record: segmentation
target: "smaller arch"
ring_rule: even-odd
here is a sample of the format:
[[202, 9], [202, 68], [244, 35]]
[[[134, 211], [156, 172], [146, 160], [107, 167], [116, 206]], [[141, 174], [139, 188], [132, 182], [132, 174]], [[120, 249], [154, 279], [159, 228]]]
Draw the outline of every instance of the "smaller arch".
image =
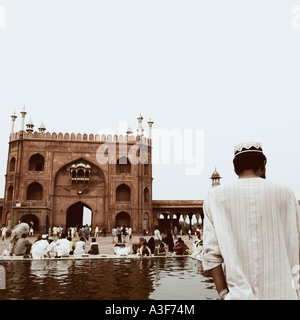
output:
[[10, 185], [7, 191], [7, 201], [12, 201], [13, 199], [13, 193], [14, 189], [12, 185]]
[[144, 201], [145, 203], [149, 203], [150, 201], [150, 192], [147, 186], [144, 190]]
[[85, 176], [84, 171], [83, 169], [79, 169], [77, 173], [77, 177], [80, 178], [84, 177]]
[[129, 186], [125, 184], [120, 184], [116, 189], [116, 200], [117, 202], [124, 201], [129, 202], [131, 199], [131, 190]]
[[30, 184], [27, 189], [27, 200], [32, 200], [41, 201], [43, 198], [43, 189], [42, 185], [36, 182], [34, 182]]
[[146, 163], [142, 166], [144, 166], [144, 174], [145, 176], [149, 176], [150, 174], [150, 167], [148, 163]]
[[131, 221], [130, 216], [127, 212], [123, 211], [119, 213], [116, 216], [116, 225], [119, 226], [119, 225], [122, 226], [130, 226]]
[[9, 170], [9, 172], [14, 172], [15, 171], [16, 161], [16, 160], [13, 156], [10, 161]]
[[35, 154], [31, 156], [29, 160], [29, 171], [44, 171], [44, 165], [45, 161], [43, 156], [40, 154]]

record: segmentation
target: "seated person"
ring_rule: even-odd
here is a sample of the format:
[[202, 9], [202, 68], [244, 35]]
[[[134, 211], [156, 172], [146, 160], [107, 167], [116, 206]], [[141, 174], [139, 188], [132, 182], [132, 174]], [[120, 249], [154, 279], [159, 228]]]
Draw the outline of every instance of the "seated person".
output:
[[157, 256], [167, 256], [168, 252], [168, 248], [167, 245], [166, 245], [162, 242], [161, 241], [160, 245], [156, 246], [155, 248], [154, 255]]
[[48, 237], [48, 243], [49, 243], [46, 249], [46, 253], [48, 258], [55, 258], [57, 255], [57, 249], [55, 241], [54, 243], [54, 238], [52, 237]]
[[74, 255], [79, 255], [86, 254], [85, 247], [85, 239], [84, 237], [80, 237], [80, 240], [76, 242], [75, 246]]
[[14, 254], [17, 256], [22, 256], [25, 258], [30, 256], [30, 254], [32, 243], [27, 239], [26, 238], [26, 233], [24, 233], [17, 241], [14, 248]]
[[74, 254], [75, 246], [74, 242], [73, 242], [71, 237], [67, 237], [67, 241], [68, 239], [70, 243], [69, 242], [70, 247], [70, 251], [69, 254], [72, 255]]
[[92, 243], [90, 245], [90, 250], [88, 252], [89, 254], [94, 255], [98, 255], [99, 253], [99, 246], [97, 242], [96, 243], [96, 238], [92, 238]]
[[62, 233], [61, 238], [56, 241], [57, 251], [57, 256], [55, 257], [59, 258], [65, 256], [69, 256], [70, 248], [70, 242], [67, 238], [67, 234], [66, 233]]
[[146, 240], [142, 237], [140, 238], [138, 243], [135, 243], [132, 245], [132, 249], [134, 254], [139, 253], [139, 249], [143, 246], [143, 242]]
[[140, 255], [143, 256], [151, 256], [151, 251], [149, 247], [148, 248], [147, 243], [148, 242], [144, 241], [142, 247], [140, 249]]
[[47, 239], [47, 235], [42, 235], [40, 240], [40, 238], [32, 245], [31, 250], [31, 254], [33, 259], [40, 259], [44, 258], [45, 253], [49, 243]]
[[188, 247], [184, 242], [181, 237], [179, 237], [177, 242], [176, 243], [174, 247], [174, 252], [175, 250], [176, 255], [187, 255], [188, 253], [189, 248]]

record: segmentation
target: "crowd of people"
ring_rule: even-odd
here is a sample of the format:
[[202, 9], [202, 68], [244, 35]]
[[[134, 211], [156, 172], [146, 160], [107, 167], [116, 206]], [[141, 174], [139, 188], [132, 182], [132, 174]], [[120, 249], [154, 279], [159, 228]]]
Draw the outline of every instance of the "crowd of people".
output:
[[78, 241], [73, 241], [71, 237], [68, 237], [67, 233], [62, 233], [60, 237], [56, 240], [51, 236], [45, 234], [37, 237], [36, 241], [34, 243], [30, 242], [27, 238], [27, 234], [25, 231], [16, 241], [12, 241], [10, 248], [3, 253], [3, 255], [11, 256], [13, 255], [18, 256], [22, 256], [25, 258], [41, 259], [46, 258], [57, 258], [66, 257], [72, 255], [79, 255], [81, 256], [86, 254], [91, 255], [99, 255], [99, 246], [97, 242], [96, 243], [96, 238], [93, 238], [88, 249], [86, 245], [86, 240], [84, 237], [80, 237]]
[[157, 225], [154, 232], [154, 236], [149, 239], [148, 241], [143, 237], [140, 238], [138, 243], [132, 245], [133, 253], [138, 254], [142, 256], [152, 256], [150, 255], [159, 256], [167, 256], [168, 254], [183, 255], [188, 255], [193, 254], [189, 248], [182, 238], [183, 237], [178, 237], [177, 241], [173, 242], [175, 237], [172, 234], [171, 230], [168, 231], [166, 235], [161, 235], [161, 234]]
[[[97, 228], [92, 232], [88, 224], [80, 228], [76, 227], [71, 227], [65, 230], [61, 227], [55, 226], [50, 230], [48, 234], [39, 235], [34, 242], [29, 241], [27, 237], [31, 235], [30, 226], [26, 223], [19, 223], [12, 231], [10, 244], [8, 249], [3, 251], [3, 256], [22, 256], [26, 258], [40, 259], [45, 258], [57, 258], [70, 256], [99, 255], [100, 253], [96, 237], [99, 231]], [[153, 234], [148, 241], [142, 236], [137, 243], [133, 243], [132, 230], [130, 226], [119, 226], [112, 229], [112, 239], [115, 246], [130, 244], [127, 248], [132, 251], [130, 253], [142, 256], [167, 256], [172, 254], [177, 255], [187, 255], [192, 253], [189, 248], [181, 237], [176, 238], [171, 230], [162, 235], [157, 225]], [[92, 236], [91, 242], [88, 242], [90, 236]], [[107, 236], [102, 231], [103, 236]]]

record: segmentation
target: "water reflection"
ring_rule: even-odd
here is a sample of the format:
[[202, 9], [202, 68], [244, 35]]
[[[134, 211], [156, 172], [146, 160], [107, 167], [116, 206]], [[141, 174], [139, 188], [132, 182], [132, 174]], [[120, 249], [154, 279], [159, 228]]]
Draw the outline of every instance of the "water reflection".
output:
[[6, 261], [2, 263], [6, 270], [6, 290], [0, 290], [0, 299], [43, 299], [48, 300], [65, 299], [70, 300], [74, 299], [93, 300], [144, 300], [183, 299], [187, 300], [210, 299], [215, 299], [216, 295], [211, 278], [203, 270], [201, 262], [187, 258], [125, 259], [82, 260], [64, 260]]

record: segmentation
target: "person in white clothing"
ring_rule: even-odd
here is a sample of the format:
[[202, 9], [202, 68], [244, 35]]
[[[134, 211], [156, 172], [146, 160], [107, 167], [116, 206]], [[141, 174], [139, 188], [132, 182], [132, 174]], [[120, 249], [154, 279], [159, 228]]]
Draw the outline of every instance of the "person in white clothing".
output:
[[8, 229], [5, 225], [4, 228], [3, 226], [1, 230], [2, 232], [2, 240], [4, 243], [5, 245], [6, 237], [6, 236]]
[[159, 227], [157, 226], [155, 226], [154, 237], [155, 243], [155, 247], [159, 245], [160, 245], [160, 243], [162, 239], [159, 229]]
[[98, 237], [99, 233], [99, 229], [98, 225], [97, 225], [94, 232], [94, 236], [97, 237]]
[[57, 255], [57, 248], [56, 243], [52, 240], [54, 240], [53, 237], [48, 237], [48, 243], [49, 243], [46, 249], [46, 256], [49, 258], [55, 258]]
[[75, 246], [74, 255], [77, 255], [86, 254], [85, 248], [85, 244], [86, 244], [84, 240], [84, 237], [80, 237], [80, 240], [75, 243]]
[[44, 258], [45, 253], [48, 245], [49, 244], [47, 240], [47, 235], [42, 235], [42, 239], [40, 240], [38, 240], [32, 245], [31, 250], [31, 254], [33, 259], [40, 259]]
[[58, 228], [55, 226], [54, 226], [52, 231], [54, 232], [52, 232], [54, 240], [56, 240], [58, 237]]
[[70, 252], [70, 242], [67, 238], [66, 240], [67, 235], [66, 233], [62, 233], [61, 237], [63, 238], [57, 240], [56, 242], [57, 250], [57, 257], [68, 256]]
[[299, 283], [294, 282], [299, 278], [294, 268], [299, 268], [299, 244], [300, 214], [299, 205], [292, 191], [286, 187], [266, 181], [266, 160], [261, 143], [243, 143], [234, 148], [234, 169], [239, 178], [236, 182], [228, 186], [217, 186], [211, 190], [204, 202], [204, 215], [203, 249], [202, 263], [205, 270], [210, 270], [220, 299], [267, 300], [299, 299]]

